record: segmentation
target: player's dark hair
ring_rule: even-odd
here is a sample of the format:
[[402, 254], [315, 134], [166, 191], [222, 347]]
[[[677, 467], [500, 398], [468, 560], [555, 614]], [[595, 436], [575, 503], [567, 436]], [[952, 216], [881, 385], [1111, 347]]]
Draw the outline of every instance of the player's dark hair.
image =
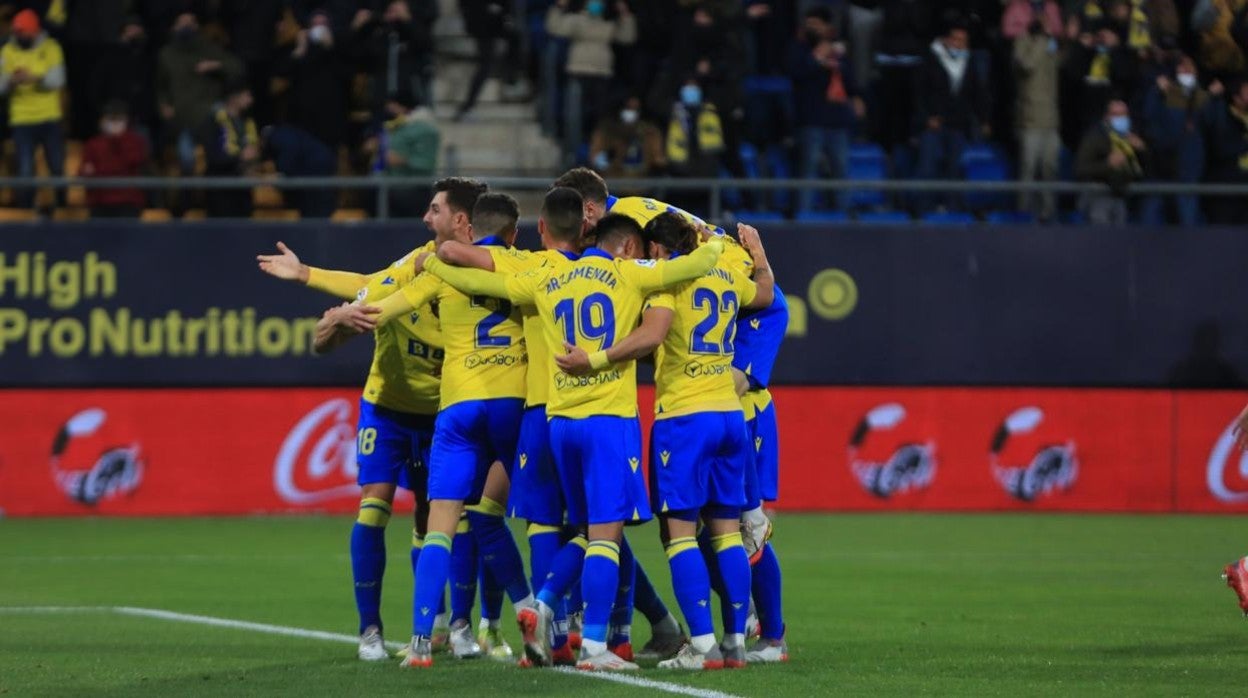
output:
[[584, 218], [583, 198], [575, 189], [564, 187], [555, 187], [546, 194], [542, 206], [540, 215], [546, 226], [547, 231], [558, 240], [569, 243], [578, 241], [581, 235]]
[[596, 246], [603, 248], [621, 243], [629, 237], [634, 235], [640, 242], [645, 240], [642, 227], [632, 218], [623, 214], [608, 214], [599, 220], [597, 224], [590, 234]]
[[684, 218], [678, 214], [665, 211], [649, 221], [644, 228], [643, 236], [646, 243], [654, 242], [662, 245], [671, 251], [687, 254], [696, 249], [699, 235], [696, 229]]
[[452, 211], [465, 213], [471, 217], [477, 200], [480, 196], [488, 191], [488, 185], [475, 179], [460, 177], [446, 177], [434, 183], [434, 192], [445, 192], [447, 202]]
[[584, 200], [600, 203], [605, 203], [608, 196], [608, 189], [605, 180], [597, 173], [591, 169], [584, 167], [577, 167], [566, 172], [553, 182], [555, 187], [566, 187], [576, 190]]
[[520, 216], [518, 201], [508, 194], [496, 192], [488, 192], [480, 195], [477, 199], [471, 214], [474, 237], [478, 239], [512, 232], [515, 228]]

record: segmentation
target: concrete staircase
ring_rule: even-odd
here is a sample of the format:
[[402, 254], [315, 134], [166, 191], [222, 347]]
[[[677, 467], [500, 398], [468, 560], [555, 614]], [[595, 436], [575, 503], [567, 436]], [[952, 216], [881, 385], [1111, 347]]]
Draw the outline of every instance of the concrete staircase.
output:
[[[434, 29], [437, 52], [437, 61], [434, 85], [435, 111], [442, 136], [443, 148], [439, 168], [442, 174], [472, 176], [487, 179], [492, 176], [531, 176], [551, 178], [558, 174], [561, 158], [558, 144], [542, 134], [533, 102], [511, 103], [502, 101], [500, 80], [493, 78], [487, 80], [475, 108], [462, 123], [454, 123], [451, 119], [465, 96], [475, 68], [475, 42], [466, 35], [456, 0], [439, 0], [441, 13]], [[511, 192], [520, 199], [524, 218], [534, 218], [540, 202], [541, 192]]]

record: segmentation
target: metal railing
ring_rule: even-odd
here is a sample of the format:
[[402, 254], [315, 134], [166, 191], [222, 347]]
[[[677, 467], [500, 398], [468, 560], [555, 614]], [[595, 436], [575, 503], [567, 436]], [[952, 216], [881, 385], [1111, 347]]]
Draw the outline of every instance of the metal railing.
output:
[[[813, 190], [822, 192], [869, 191], [892, 193], [997, 193], [1110, 194], [1110, 187], [1099, 183], [1059, 181], [1042, 181], [886, 180], [775, 179], [711, 179], [645, 178], [613, 181], [618, 188], [632, 191], [663, 192], [699, 192], [709, 195], [709, 217], [718, 220], [724, 212], [725, 191], [749, 191], [760, 192]], [[275, 177], [271, 176], [215, 177], [38, 177], [34, 178], [0, 177], [0, 187], [16, 190], [80, 187], [86, 189], [134, 188], [146, 191], [243, 189], [268, 186], [280, 191], [317, 189], [372, 190], [375, 198], [375, 218], [388, 221], [390, 193], [396, 191], [430, 188], [433, 178], [374, 176], [348, 177]], [[1206, 197], [1248, 197], [1248, 184], [1212, 183], [1142, 182], [1130, 186], [1126, 193], [1128, 197], [1187, 195]], [[483, 177], [494, 190], [543, 192], [550, 188], [552, 180], [546, 177]]]

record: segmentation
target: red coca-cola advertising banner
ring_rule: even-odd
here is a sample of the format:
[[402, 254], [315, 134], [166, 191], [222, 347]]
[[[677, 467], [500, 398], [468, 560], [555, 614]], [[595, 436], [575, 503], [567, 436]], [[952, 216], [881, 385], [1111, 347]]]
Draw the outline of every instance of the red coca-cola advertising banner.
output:
[[[988, 510], [1248, 512], [1248, 458], [1234, 448], [1230, 425], [1248, 398], [1248, 393], [1078, 389], [782, 388], [775, 391], [781, 436], [780, 509], [822, 511], [905, 510]], [[359, 393], [345, 389], [198, 389], [190, 390], [0, 390], [0, 510], [6, 515], [191, 515], [353, 511], [356, 505], [355, 430]], [[642, 389], [643, 414], [653, 400], [649, 389]]]

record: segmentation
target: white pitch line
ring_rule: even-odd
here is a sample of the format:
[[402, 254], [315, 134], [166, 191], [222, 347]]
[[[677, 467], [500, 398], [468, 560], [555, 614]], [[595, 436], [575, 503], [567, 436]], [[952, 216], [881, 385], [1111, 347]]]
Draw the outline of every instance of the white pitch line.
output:
[[[200, 615], [181, 613], [157, 609], [122, 606], [28, 606], [24, 607], [0, 606], [0, 613], [80, 613], [109, 612], [123, 615], [250, 631], [284, 636], [356, 644], [359, 638], [353, 635]], [[696, 698], [740, 698], [729, 693], [643, 678], [634, 675], [600, 672], [583, 672], [570, 668], [558, 668], [554, 670], [566, 675], [602, 680], [679, 695], [692, 696]], [[403, 647], [402, 643], [389, 642], [388, 646], [394, 648]]]

